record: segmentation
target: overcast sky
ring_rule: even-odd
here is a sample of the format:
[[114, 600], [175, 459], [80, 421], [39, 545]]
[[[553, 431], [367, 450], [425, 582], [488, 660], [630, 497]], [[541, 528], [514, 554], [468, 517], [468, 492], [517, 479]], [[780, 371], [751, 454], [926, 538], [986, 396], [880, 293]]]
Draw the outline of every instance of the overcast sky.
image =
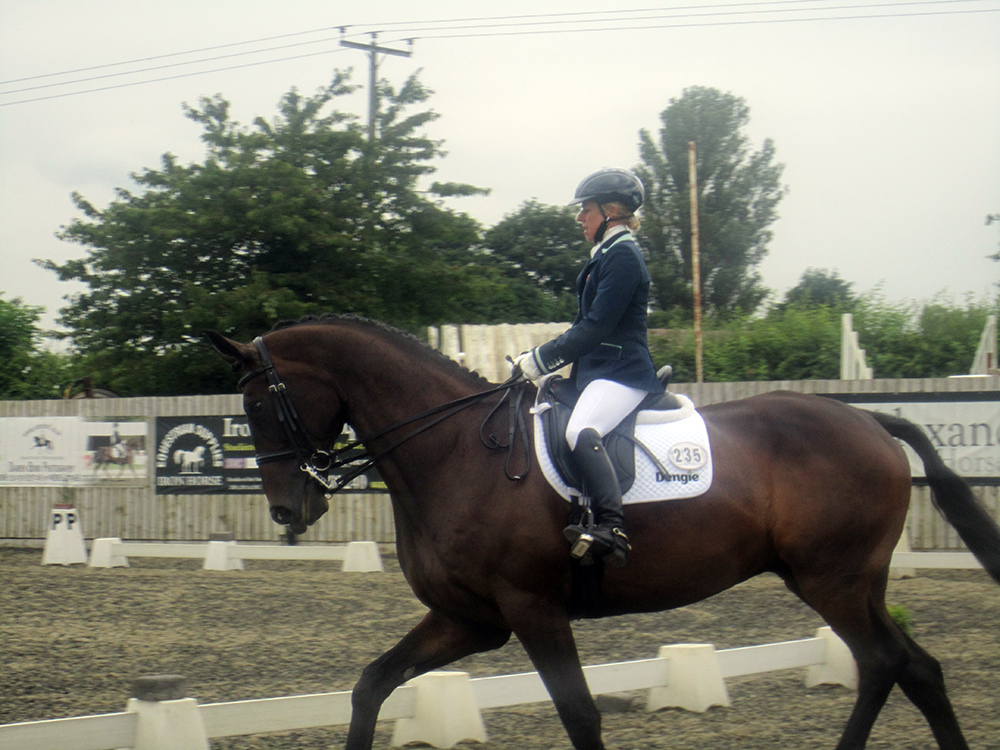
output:
[[[84, 248], [55, 239], [55, 232], [78, 216], [70, 196], [75, 190], [102, 209], [120, 188], [132, 188], [129, 173], [158, 166], [165, 151], [191, 162], [203, 159], [199, 126], [183, 117], [181, 104], [219, 93], [230, 100], [235, 118], [248, 125], [255, 116], [273, 117], [279, 97], [293, 87], [309, 95], [330, 80], [332, 69], [354, 67], [356, 83], [367, 83], [368, 55], [339, 45], [341, 25], [354, 40], [410, 50], [413, 57], [384, 57], [379, 74], [398, 85], [419, 68], [422, 82], [435, 92], [428, 105], [441, 115], [426, 131], [446, 144], [435, 179], [466, 182], [492, 189], [491, 196], [450, 202], [490, 226], [531, 199], [553, 204], [568, 202], [580, 177], [603, 165], [634, 166], [640, 129], [658, 132], [660, 113], [690, 86], [709, 86], [744, 98], [750, 109], [749, 137], [755, 151], [772, 138], [788, 190], [762, 270], [765, 284], [781, 295], [810, 267], [836, 271], [860, 293], [880, 286], [889, 301], [994, 297], [1000, 264], [987, 258], [1000, 248], [1000, 225], [985, 226], [986, 214], [1000, 214], [1000, 0], [865, 3], [858, 0], [786, 0], [782, 2], [640, 2], [619, 4], [613, 21], [604, 2], [557, 0], [452, 1], [206, 0], [0, 0], [0, 293], [48, 309], [47, 326], [74, 287], [32, 264], [33, 257], [63, 261], [84, 256]], [[363, 91], [337, 105], [365, 117], [367, 104]]]

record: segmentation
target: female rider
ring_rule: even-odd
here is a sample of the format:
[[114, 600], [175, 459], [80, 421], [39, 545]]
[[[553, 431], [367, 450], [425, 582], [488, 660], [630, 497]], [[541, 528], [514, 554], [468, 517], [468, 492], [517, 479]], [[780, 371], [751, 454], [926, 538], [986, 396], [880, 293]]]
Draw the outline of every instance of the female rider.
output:
[[518, 357], [514, 362], [532, 382], [572, 362], [571, 378], [581, 394], [567, 425], [566, 438], [588, 494], [597, 524], [592, 528], [577, 524], [564, 529], [574, 557], [607, 557], [613, 564], [624, 565], [630, 548], [625, 531], [620, 484], [602, 440], [650, 394], [664, 394], [664, 387], [658, 379], [647, 342], [647, 312], [650, 278], [640, 249], [632, 233], [640, 226], [634, 212], [642, 205], [644, 190], [640, 179], [628, 169], [604, 168], [587, 176], [578, 186], [572, 203], [582, 205], [577, 218], [588, 241], [594, 244], [590, 257], [577, 279], [579, 310], [571, 328], [562, 335]]

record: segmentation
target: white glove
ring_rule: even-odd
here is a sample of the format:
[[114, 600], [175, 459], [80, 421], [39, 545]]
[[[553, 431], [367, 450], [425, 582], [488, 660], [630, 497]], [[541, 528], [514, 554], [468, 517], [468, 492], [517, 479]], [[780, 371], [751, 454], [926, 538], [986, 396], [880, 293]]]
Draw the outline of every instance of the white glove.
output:
[[531, 381], [535, 382], [541, 378], [543, 374], [537, 363], [534, 354], [534, 349], [521, 354], [514, 359], [514, 367], [520, 367], [521, 372]]

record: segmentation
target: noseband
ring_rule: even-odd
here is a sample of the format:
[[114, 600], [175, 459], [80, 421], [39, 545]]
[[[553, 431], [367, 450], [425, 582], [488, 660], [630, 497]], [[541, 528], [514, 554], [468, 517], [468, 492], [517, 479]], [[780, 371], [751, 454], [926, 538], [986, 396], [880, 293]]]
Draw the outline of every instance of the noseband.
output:
[[[488, 449], [505, 448], [509, 451], [505, 468], [508, 478], [515, 481], [523, 478], [530, 468], [530, 449], [521, 410], [525, 381], [520, 372], [494, 388], [455, 400], [414, 415], [362, 440], [354, 440], [332, 452], [317, 448], [302, 424], [297, 411], [289, 398], [285, 384], [279, 378], [262, 337], [258, 336], [253, 342], [261, 361], [261, 366], [242, 376], [237, 385], [240, 391], [249, 380], [261, 375], [267, 376], [268, 392], [274, 399], [279, 421], [283, 426], [290, 447], [274, 451], [256, 454], [257, 465], [292, 459], [298, 460], [299, 468], [331, 495], [343, 489], [348, 483], [374, 466], [375, 462], [410, 439], [463, 410], [497, 393], [503, 392], [503, 396], [488, 414], [480, 430], [481, 440]], [[514, 388], [518, 393], [510, 402], [510, 423], [507, 443], [501, 443], [491, 434], [487, 440], [485, 432], [487, 425]], [[406, 435], [373, 457], [363, 444], [382, 437], [406, 425], [436, 415], [440, 416]], [[525, 449], [525, 470], [519, 474], [511, 475], [509, 468], [514, 442], [515, 430], [519, 427]], [[329, 472], [360, 462], [360, 466], [354, 467], [338, 478], [330, 479]]]

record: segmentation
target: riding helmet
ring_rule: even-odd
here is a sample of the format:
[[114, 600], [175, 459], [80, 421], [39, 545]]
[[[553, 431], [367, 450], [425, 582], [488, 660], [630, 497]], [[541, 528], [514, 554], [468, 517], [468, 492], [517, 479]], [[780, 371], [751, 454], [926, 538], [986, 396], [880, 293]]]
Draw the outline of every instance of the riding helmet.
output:
[[638, 177], [631, 171], [623, 168], [611, 167], [605, 167], [585, 177], [578, 186], [572, 204], [577, 204], [589, 200], [593, 200], [600, 204], [618, 201], [625, 205], [628, 210], [633, 212], [641, 206], [644, 198], [644, 187]]

